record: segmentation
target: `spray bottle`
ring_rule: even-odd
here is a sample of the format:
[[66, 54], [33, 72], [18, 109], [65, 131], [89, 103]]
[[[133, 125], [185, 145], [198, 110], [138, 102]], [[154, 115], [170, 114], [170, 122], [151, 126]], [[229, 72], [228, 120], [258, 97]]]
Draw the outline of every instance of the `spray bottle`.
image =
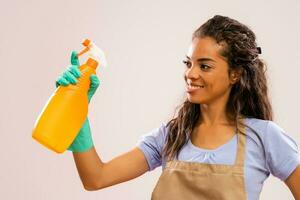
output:
[[90, 84], [90, 80], [89, 78], [91, 74], [96, 74], [96, 68], [100, 62], [100, 67], [106, 67], [106, 60], [103, 51], [92, 42], [87, 39], [82, 43], [85, 47], [85, 49], [78, 53], [78, 57], [87, 52], [89, 54], [86, 63], [80, 66], [81, 75], [75, 85], [71, 84], [67, 86], [59, 86], [50, 97], [42, 110], [35, 123], [32, 135], [33, 138], [46, 147], [58, 153], [64, 152], [71, 144], [80, 130], [88, 114], [88, 97], [87, 95]]

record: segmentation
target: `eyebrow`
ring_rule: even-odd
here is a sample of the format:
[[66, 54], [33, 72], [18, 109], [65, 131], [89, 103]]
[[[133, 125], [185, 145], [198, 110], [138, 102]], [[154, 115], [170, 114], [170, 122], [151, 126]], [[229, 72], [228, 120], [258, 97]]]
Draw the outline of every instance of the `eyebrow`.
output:
[[[197, 60], [198, 62], [203, 61], [209, 61], [216, 62], [216, 61], [210, 58], [198, 58]], [[190, 57], [186, 56], [187, 59], [191, 60]]]

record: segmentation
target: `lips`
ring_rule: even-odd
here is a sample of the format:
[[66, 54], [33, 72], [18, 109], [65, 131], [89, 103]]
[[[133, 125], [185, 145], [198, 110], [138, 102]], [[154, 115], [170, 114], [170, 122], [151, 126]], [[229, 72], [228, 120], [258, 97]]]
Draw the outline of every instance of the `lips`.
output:
[[186, 86], [186, 91], [189, 92], [193, 92], [204, 88], [204, 85], [189, 84]]
[[186, 84], [188, 85], [197, 86], [202, 86], [205, 84], [201, 83], [191, 82], [190, 80], [186, 80]]

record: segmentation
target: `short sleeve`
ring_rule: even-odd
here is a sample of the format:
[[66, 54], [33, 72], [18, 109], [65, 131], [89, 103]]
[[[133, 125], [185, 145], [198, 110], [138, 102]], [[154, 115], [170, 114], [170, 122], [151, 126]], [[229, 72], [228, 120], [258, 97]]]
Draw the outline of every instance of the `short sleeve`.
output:
[[163, 122], [160, 127], [156, 128], [145, 134], [141, 136], [141, 137], [137, 143], [137, 147], [142, 150], [147, 160], [149, 167], [149, 171], [153, 170], [157, 167], [161, 166], [162, 162], [162, 151], [164, 144], [166, 136], [167, 131], [166, 130], [166, 126]]
[[275, 123], [269, 120], [268, 124], [264, 139], [266, 145], [265, 147], [266, 152], [267, 166], [271, 174], [277, 177], [283, 181], [285, 181], [288, 177], [295, 169], [300, 163], [300, 159], [299, 148], [295, 140], [286, 134], [284, 130]]

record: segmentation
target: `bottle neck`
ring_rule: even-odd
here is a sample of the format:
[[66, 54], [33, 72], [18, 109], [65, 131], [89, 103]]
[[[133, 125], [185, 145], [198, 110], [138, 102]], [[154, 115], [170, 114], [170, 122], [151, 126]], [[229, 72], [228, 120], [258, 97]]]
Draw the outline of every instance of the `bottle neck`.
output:
[[99, 63], [94, 59], [92, 58], [88, 58], [87, 63], [86, 61], [86, 65], [87, 65], [95, 69], [96, 69]]

